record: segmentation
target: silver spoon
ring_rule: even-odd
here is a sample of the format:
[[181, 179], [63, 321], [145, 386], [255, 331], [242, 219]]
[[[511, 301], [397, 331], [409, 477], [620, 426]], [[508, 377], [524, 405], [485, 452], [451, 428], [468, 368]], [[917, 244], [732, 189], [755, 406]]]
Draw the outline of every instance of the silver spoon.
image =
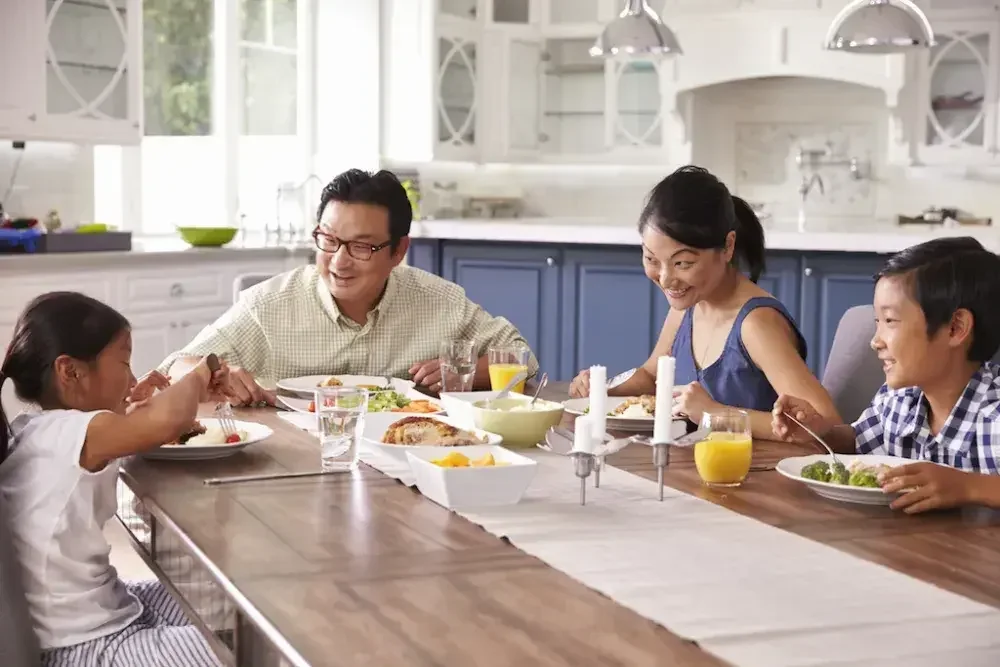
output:
[[494, 400], [497, 400], [507, 398], [511, 392], [514, 386], [527, 379], [527, 371], [521, 371], [512, 377], [505, 387], [497, 395]]
[[539, 381], [531, 401], [528, 407], [532, 407], [538, 399], [541, 390], [546, 386], [548, 381], [548, 377], [547, 373], [543, 373]]
[[833, 449], [826, 443], [824, 439], [817, 435], [817, 434], [787, 412], [782, 412], [783, 415], [801, 428], [827, 450], [835, 464], [839, 464], [843, 466]]

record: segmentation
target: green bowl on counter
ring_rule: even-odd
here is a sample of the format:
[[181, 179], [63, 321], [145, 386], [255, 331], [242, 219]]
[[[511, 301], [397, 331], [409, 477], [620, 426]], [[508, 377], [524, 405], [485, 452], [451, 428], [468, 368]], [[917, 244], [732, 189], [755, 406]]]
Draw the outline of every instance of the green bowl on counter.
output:
[[503, 446], [510, 448], [530, 448], [543, 441], [548, 429], [559, 424], [564, 414], [564, 405], [539, 399], [531, 411], [526, 410], [530, 397], [517, 398], [489, 399], [472, 403], [472, 417], [476, 428], [499, 435], [503, 438]]
[[194, 247], [221, 247], [229, 243], [233, 240], [239, 229], [235, 227], [178, 227], [177, 230], [183, 240]]

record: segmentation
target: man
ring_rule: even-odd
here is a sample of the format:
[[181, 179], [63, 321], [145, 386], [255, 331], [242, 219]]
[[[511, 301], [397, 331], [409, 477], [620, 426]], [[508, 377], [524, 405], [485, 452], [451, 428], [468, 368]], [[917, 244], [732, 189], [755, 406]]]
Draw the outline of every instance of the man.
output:
[[[239, 301], [183, 349], [167, 358], [158, 370], [174, 377], [187, 373], [204, 355], [213, 352], [229, 363], [233, 404], [274, 403], [274, 393], [261, 387], [285, 378], [317, 374], [369, 374], [411, 378], [416, 384], [432, 391], [440, 391], [439, 346], [444, 341], [461, 338], [475, 340], [479, 357], [475, 378], [476, 388], [489, 387], [487, 348], [498, 345], [526, 344], [516, 328], [504, 318], [493, 317], [468, 299], [460, 286], [418, 269], [400, 265], [408, 251], [412, 209], [405, 189], [390, 171], [371, 173], [353, 169], [340, 174], [323, 189], [317, 215], [319, 223], [313, 234], [317, 248], [315, 266], [303, 267], [275, 277], [244, 292]], [[529, 375], [537, 372], [537, 360], [530, 354]]]

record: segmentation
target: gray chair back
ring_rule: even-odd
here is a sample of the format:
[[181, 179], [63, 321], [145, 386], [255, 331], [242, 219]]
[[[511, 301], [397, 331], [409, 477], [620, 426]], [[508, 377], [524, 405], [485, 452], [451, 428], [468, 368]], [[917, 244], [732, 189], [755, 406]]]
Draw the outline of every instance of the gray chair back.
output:
[[5, 508], [0, 504], [0, 665], [7, 667], [39, 667], [41, 663], [40, 647], [31, 621], [22, 581], [23, 573], [8, 526], [8, 518]]
[[[841, 417], [848, 423], [855, 421], [870, 404], [875, 394], [885, 381], [884, 372], [875, 352], [869, 346], [875, 332], [874, 307], [869, 304], [848, 309], [840, 320], [836, 331], [822, 379], [822, 383], [832, 397]], [[1000, 349], [991, 360], [1000, 364]]]
[[273, 277], [274, 274], [252, 273], [238, 275], [234, 281], [233, 290], [233, 303], [239, 302], [240, 295], [243, 291], [255, 285], [265, 281]]
[[854, 422], [870, 404], [875, 394], [885, 381], [883, 370], [875, 352], [869, 346], [875, 333], [874, 308], [870, 304], [850, 308], [844, 313], [837, 327], [823, 374], [822, 383], [831, 396], [841, 417], [848, 423]]

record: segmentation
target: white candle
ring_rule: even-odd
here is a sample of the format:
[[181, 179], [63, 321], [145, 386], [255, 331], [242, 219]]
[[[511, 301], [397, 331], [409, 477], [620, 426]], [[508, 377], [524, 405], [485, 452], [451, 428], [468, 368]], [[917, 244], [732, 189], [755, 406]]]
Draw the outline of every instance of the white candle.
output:
[[592, 425], [589, 417], [585, 416], [579, 416], [574, 423], [574, 438], [573, 451], [577, 451], [587, 453], [591, 453], [595, 452], [592, 434]]
[[671, 432], [672, 416], [673, 389], [675, 373], [675, 361], [673, 357], [664, 355], [658, 358], [657, 365], [655, 409], [653, 443], [667, 443], [672, 442]]
[[598, 444], [602, 444], [606, 430], [607, 406], [607, 369], [603, 366], [592, 366], [590, 370], [589, 415], [593, 437]]

